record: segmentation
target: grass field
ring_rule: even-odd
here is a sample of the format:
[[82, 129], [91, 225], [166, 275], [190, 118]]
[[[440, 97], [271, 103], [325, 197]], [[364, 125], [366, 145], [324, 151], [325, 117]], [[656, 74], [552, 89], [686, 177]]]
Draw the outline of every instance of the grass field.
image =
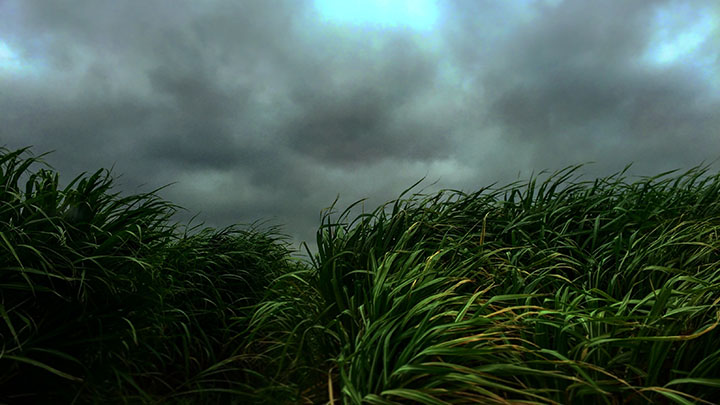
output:
[[412, 188], [373, 212], [351, 216], [351, 207], [340, 213], [327, 209], [317, 231], [317, 251], [302, 259], [276, 227], [236, 226], [218, 230], [169, 223], [177, 207], [151, 193], [127, 196], [112, 192], [113, 180], [108, 170], [80, 176], [62, 190], [56, 173], [26, 149], [12, 151], [2, 148], [0, 158], [0, 403], [257, 404], [622, 404], [712, 404], [720, 402], [720, 240], [720, 175], [701, 178], [708, 168], [697, 167], [677, 177], [660, 180], [672, 171], [628, 185], [622, 176], [628, 168], [608, 178], [584, 182], [569, 181], [581, 164], [556, 172], [540, 185], [535, 178], [498, 189], [489, 187], [473, 193], [446, 190], [433, 195], [409, 194]]

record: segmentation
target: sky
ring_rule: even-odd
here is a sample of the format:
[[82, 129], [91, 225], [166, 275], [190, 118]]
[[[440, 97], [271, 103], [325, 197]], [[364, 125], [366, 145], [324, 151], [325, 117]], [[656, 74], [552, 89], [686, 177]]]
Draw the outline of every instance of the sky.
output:
[[198, 213], [196, 221], [215, 228], [258, 221], [281, 226], [296, 248], [302, 240], [313, 246], [322, 211], [339, 196], [338, 209], [364, 198], [367, 212], [394, 198], [423, 177], [417, 191], [431, 192], [448, 188], [472, 192], [496, 183], [496, 188], [546, 170], [548, 174], [571, 165], [586, 163], [579, 172], [584, 181], [617, 173], [632, 162], [628, 181], [674, 169], [685, 170], [720, 159], [720, 2], [708, 1], [475, 0], [204, 0], [66, 0], [0, 0], [0, 145], [12, 149], [31, 145], [33, 154], [55, 151], [43, 159], [58, 170], [64, 185], [79, 174], [112, 167], [117, 190], [126, 195], [145, 192], [173, 183], [158, 194], [188, 210], [175, 217], [181, 223]]

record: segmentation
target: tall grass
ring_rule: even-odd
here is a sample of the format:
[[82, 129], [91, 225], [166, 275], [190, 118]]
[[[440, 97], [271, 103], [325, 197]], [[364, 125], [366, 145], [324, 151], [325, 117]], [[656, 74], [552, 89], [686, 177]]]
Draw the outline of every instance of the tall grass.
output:
[[155, 192], [122, 198], [110, 193], [112, 181], [106, 170], [78, 177], [64, 190], [58, 189], [58, 176], [47, 169], [31, 170], [42, 162], [25, 151], [2, 151], [0, 162], [0, 337], [0, 397], [9, 403], [47, 402], [104, 403], [269, 403], [420, 404], [717, 403], [720, 399], [720, 335], [719, 176], [701, 178], [708, 168], [697, 167], [674, 179], [659, 180], [673, 171], [628, 185], [622, 177], [630, 166], [608, 178], [584, 182], [568, 182], [581, 164], [556, 172], [540, 185], [533, 177], [526, 183], [468, 193], [448, 189], [432, 195], [404, 193], [372, 212], [351, 216], [353, 206], [337, 214], [333, 206], [325, 212], [317, 233], [317, 252], [307, 251], [308, 260], [297, 259], [277, 228], [182, 229], [168, 220], [178, 207], [157, 198]]
[[285, 245], [274, 230], [228, 228], [218, 231], [208, 228], [192, 234], [167, 223], [177, 207], [158, 198], [154, 192], [121, 198], [111, 193], [112, 181], [107, 170], [77, 177], [64, 190], [58, 189], [58, 175], [45, 168], [31, 170], [42, 163], [39, 157], [31, 157], [26, 148], [11, 152], [3, 148], [0, 160], [0, 313], [0, 398], [9, 403], [152, 403], [202, 397], [203, 401], [254, 400], [254, 387], [267, 385], [259, 366], [253, 370], [252, 357], [241, 351], [251, 310], [260, 300], [266, 287], [278, 271], [293, 268]]
[[[348, 210], [335, 217], [328, 211], [317, 235], [318, 251], [304, 279], [317, 304], [295, 307], [282, 299], [267, 299], [257, 323], [272, 318], [275, 324], [307, 322], [301, 331], [284, 335], [276, 357], [285, 358], [288, 349], [298, 361], [314, 351], [306, 347], [314, 343], [325, 349], [326, 392], [310, 399], [315, 402], [330, 400], [350, 404], [445, 403], [716, 403], [720, 398], [720, 349], [717, 344], [720, 315], [720, 272], [717, 231], [720, 224], [717, 176], [697, 182], [706, 170], [697, 167], [674, 180], [654, 181], [670, 172], [630, 185], [623, 182], [625, 170], [604, 180], [566, 184], [579, 165], [555, 173], [541, 185], [531, 178], [524, 189], [513, 185], [490, 192], [486, 189], [470, 194], [452, 190], [397, 199], [370, 213], [349, 219]], [[305, 364], [320, 364], [320, 357], [305, 359]], [[309, 330], [317, 330], [321, 337], [308, 338]]]

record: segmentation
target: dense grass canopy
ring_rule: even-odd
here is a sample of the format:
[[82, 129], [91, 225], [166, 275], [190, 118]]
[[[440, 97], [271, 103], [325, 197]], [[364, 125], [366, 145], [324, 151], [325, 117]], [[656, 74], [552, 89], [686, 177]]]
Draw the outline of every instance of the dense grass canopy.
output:
[[607, 178], [583, 182], [568, 181], [581, 164], [556, 172], [540, 185], [533, 177], [525, 184], [468, 193], [448, 189], [431, 195], [405, 193], [373, 211], [352, 216], [353, 206], [338, 214], [333, 207], [325, 212], [317, 233], [317, 251], [300, 260], [276, 227], [234, 226], [220, 230], [170, 224], [170, 217], [179, 207], [159, 199], [154, 192], [126, 197], [111, 193], [112, 179], [108, 170], [80, 176], [61, 191], [56, 174], [27, 150], [1, 150], [0, 158], [0, 403], [272, 403], [419, 404], [716, 403], [720, 400], [720, 254], [720, 176], [702, 177], [708, 168], [697, 167], [673, 179], [660, 180], [672, 171], [628, 185], [622, 176], [630, 168]]

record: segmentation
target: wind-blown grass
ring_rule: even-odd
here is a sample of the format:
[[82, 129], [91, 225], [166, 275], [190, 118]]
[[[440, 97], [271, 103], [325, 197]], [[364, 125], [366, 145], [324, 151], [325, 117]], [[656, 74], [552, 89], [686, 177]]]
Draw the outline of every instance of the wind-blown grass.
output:
[[58, 175], [46, 169], [31, 171], [32, 167], [41, 163], [40, 158], [28, 157], [26, 149], [11, 152], [3, 149], [0, 165], [0, 334], [3, 343], [0, 353], [0, 398], [10, 403], [46, 403], [171, 402], [201, 394], [203, 402], [226, 397], [252, 401], [254, 388], [267, 380], [253, 369], [243, 347], [250, 313], [278, 271], [292, 268], [286, 247], [274, 230], [205, 229], [194, 234], [182, 233], [167, 223], [177, 206], [160, 200], [154, 192], [121, 198], [109, 192], [113, 183], [106, 170], [74, 179], [63, 191], [58, 188]]
[[[294, 348], [297, 357], [313, 351], [305, 348], [310, 341], [327, 348], [328, 392], [322, 396], [346, 403], [609, 403], [713, 403], [720, 399], [720, 351], [717, 346], [720, 296], [717, 231], [720, 226], [717, 177], [695, 184], [704, 171], [695, 168], [673, 182], [652, 182], [667, 173], [629, 186], [618, 175], [588, 183], [565, 184], [578, 165], [556, 173], [538, 188], [532, 178], [524, 191], [516, 187], [467, 194], [455, 190], [400, 199], [351, 220], [346, 211], [333, 220], [328, 212], [318, 233], [318, 249], [307, 284], [315, 292], [317, 307], [290, 308], [279, 305], [283, 300], [269, 300], [264, 303], [263, 319], [295, 319], [310, 323], [325, 336], [311, 340], [297, 332], [282, 340], [284, 349]], [[280, 308], [271, 317], [269, 309]], [[317, 358], [305, 364], [320, 364]]]
[[567, 182], [581, 164], [556, 172], [540, 186], [532, 176], [523, 189], [515, 183], [500, 189], [485, 188], [473, 193], [447, 190], [431, 195], [407, 193], [369, 213], [351, 217], [352, 207], [339, 214], [327, 209], [317, 233], [317, 252], [308, 252], [308, 260], [295, 259], [277, 228], [180, 229], [168, 221], [176, 207], [155, 197], [155, 192], [124, 198], [109, 193], [112, 181], [106, 171], [78, 178], [64, 190], [59, 190], [57, 176], [47, 169], [31, 172], [38, 158], [24, 158], [28, 151], [2, 151], [0, 202], [0, 337], [0, 397], [11, 403], [57, 401], [83, 403], [269, 403], [421, 404], [716, 403], [720, 398], [720, 349], [717, 345], [720, 316], [720, 197], [720, 175], [701, 179], [707, 169], [699, 166], [676, 178], [657, 181], [672, 171], [632, 184], [624, 183], [623, 171], [609, 178], [586, 182]]

